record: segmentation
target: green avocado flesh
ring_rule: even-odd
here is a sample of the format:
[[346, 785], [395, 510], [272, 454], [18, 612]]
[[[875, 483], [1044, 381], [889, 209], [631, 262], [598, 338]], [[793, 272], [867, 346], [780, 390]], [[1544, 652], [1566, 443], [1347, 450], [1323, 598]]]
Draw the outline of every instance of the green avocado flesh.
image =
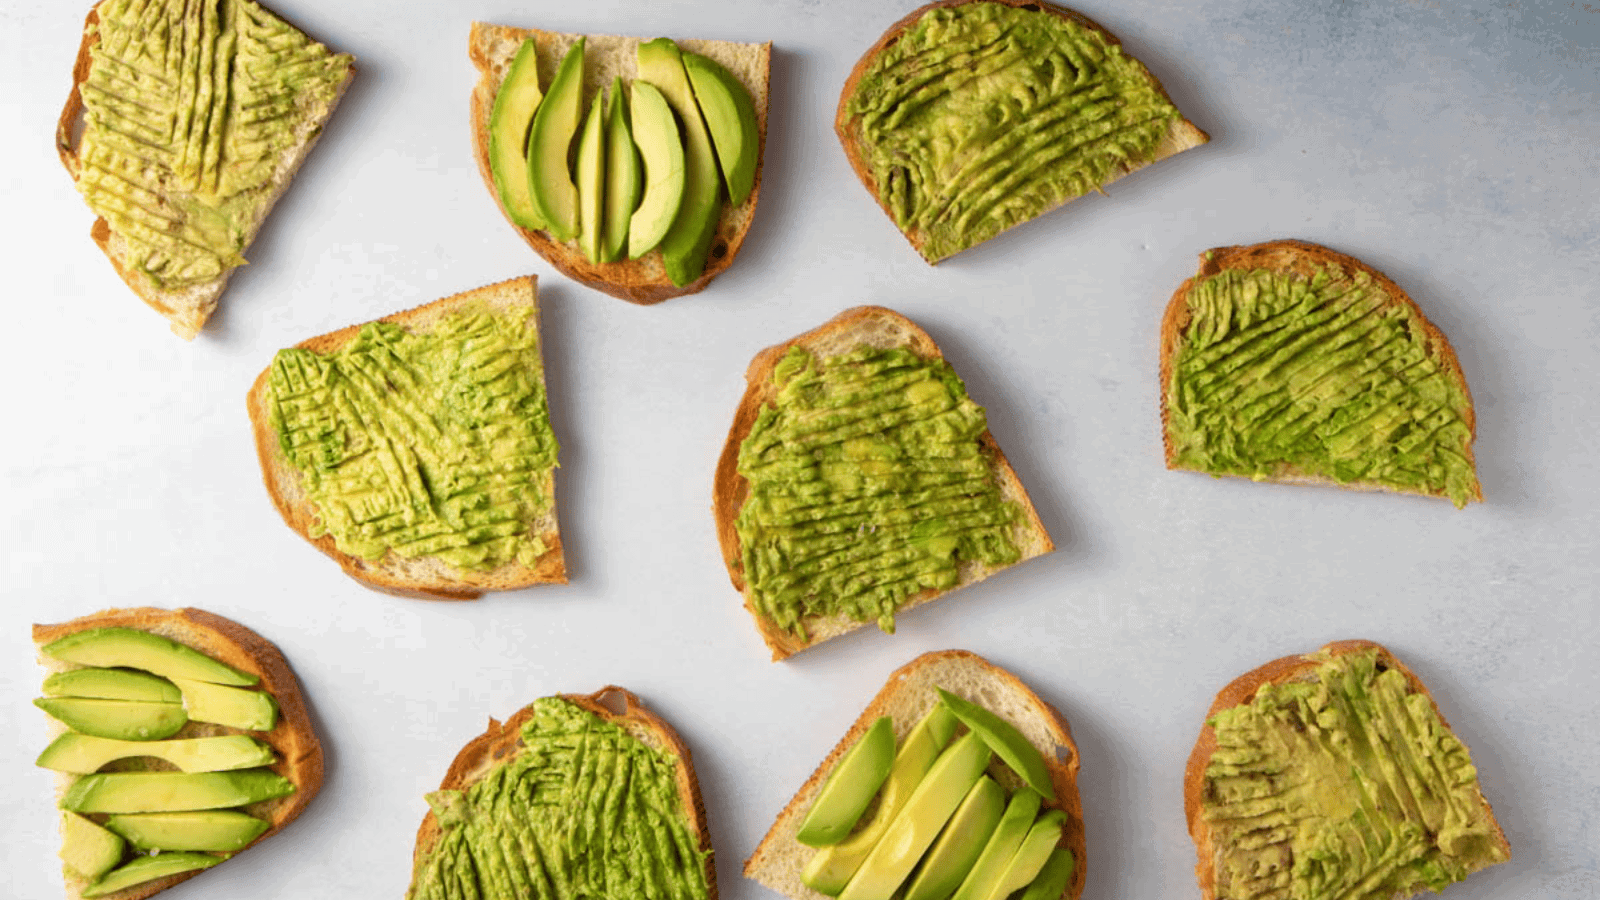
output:
[[318, 515], [316, 537], [329, 533], [341, 551], [372, 561], [391, 551], [404, 558], [431, 556], [460, 569], [489, 569], [514, 561], [531, 566], [549, 548], [529, 529], [550, 507], [549, 480], [558, 447], [550, 429], [532, 309], [512, 313], [462, 312], [439, 319], [428, 334], [414, 334], [390, 323], [369, 323], [344, 347], [327, 355], [296, 348], [279, 351], [272, 364], [266, 401], [269, 420], [287, 460], [302, 476], [303, 487]]
[[269, 770], [251, 770], [197, 773], [155, 772], [122, 772], [88, 775], [73, 783], [64, 794], [60, 803], [61, 808], [80, 813], [116, 813], [171, 812], [236, 807], [289, 795], [295, 792], [294, 784]]
[[1187, 298], [1191, 318], [1172, 360], [1165, 401], [1173, 467], [1260, 480], [1285, 475], [1302, 475], [1450, 498], [1459, 508], [1480, 493], [1470, 453], [1470, 400], [1453, 369], [1432, 346], [1423, 318], [1408, 304], [1392, 302], [1366, 271], [1347, 276], [1340, 268], [1323, 267], [1309, 278], [1281, 271], [1229, 269], [1194, 283]]
[[418, 863], [406, 900], [529, 898], [540, 900], [591, 897], [613, 900], [705, 900], [710, 894], [705, 868], [707, 858], [681, 804], [674, 757], [640, 743], [621, 729], [557, 697], [535, 701], [535, 712], [521, 730], [521, 749], [464, 790], [442, 790], [427, 797], [440, 827], [438, 839]]
[[1375, 650], [1325, 657], [1313, 680], [1262, 686], [1251, 703], [1221, 711], [1210, 720], [1219, 745], [1206, 769], [1201, 812], [1209, 824], [1216, 865], [1216, 896], [1233, 900], [1359, 900], [1407, 896], [1426, 888], [1436, 891], [1478, 869], [1506, 859], [1466, 749], [1448, 729], [1425, 694], [1414, 692], [1402, 672], [1382, 666]]
[[178, 678], [173, 681], [182, 690], [184, 707], [191, 721], [219, 724], [244, 730], [270, 731], [276, 723], [277, 711], [276, 703], [270, 694], [260, 691], [210, 684]]
[[204, 810], [197, 811], [114, 815], [107, 817], [107, 827], [124, 838], [138, 850], [234, 852], [240, 850], [269, 829], [269, 823], [244, 813], [230, 810]]
[[52, 697], [76, 697], [174, 703], [181, 702], [182, 696], [176, 685], [164, 678], [135, 670], [95, 667], [56, 673], [46, 678], [43, 687], [44, 695]]
[[1160, 140], [1180, 114], [1160, 93], [1146, 69], [1097, 31], [1050, 13], [982, 1], [929, 11], [870, 63], [847, 102], [846, 111], [859, 138], [860, 150], [882, 202], [902, 230], [923, 236], [922, 255], [932, 262], [950, 256], [1091, 190], [1116, 175], [1150, 161]]
[[33, 703], [54, 718], [78, 732], [97, 737], [120, 740], [157, 740], [170, 737], [177, 732], [189, 721], [181, 704], [66, 697], [62, 698], [37, 698]]
[[247, 735], [227, 735], [170, 740], [139, 741], [111, 739], [70, 732], [58, 736], [35, 761], [37, 766], [63, 772], [89, 774], [114, 761], [142, 757], [151, 757], [169, 762], [183, 772], [222, 771], [272, 765], [275, 756], [269, 746]]
[[887, 715], [878, 718], [841, 758], [819, 791], [797, 832], [796, 839], [807, 846], [817, 847], [836, 844], [848, 835], [889, 775], [895, 755], [895, 743], [892, 719]]
[[235, 669], [188, 646], [154, 633], [127, 627], [104, 627], [75, 632], [43, 646], [41, 652], [56, 659], [91, 667], [132, 667], [166, 677], [180, 677], [217, 684], [244, 686], [257, 684], [258, 677]]
[[78, 185], [91, 209], [108, 222], [113, 233], [126, 241], [129, 262], [163, 288], [173, 289], [212, 280], [242, 262], [247, 236], [271, 202], [282, 153], [310, 139], [353, 64], [349, 55], [334, 54], [249, 0], [191, 3], [180, 0], [107, 0], [96, 7], [99, 22], [88, 77], [80, 89], [85, 108]]
[[144, 882], [213, 866], [223, 861], [223, 857], [209, 855], [201, 853], [168, 852], [150, 856], [137, 857], [122, 867], [111, 872], [99, 882], [84, 890], [81, 895], [86, 898], [104, 896]]
[[492, 178], [504, 209], [516, 224], [525, 228], [542, 229], [548, 226], [533, 204], [527, 148], [533, 117], [543, 97], [538, 81], [536, 44], [530, 37], [521, 44], [498, 90], [491, 110], [489, 126], [489, 156]]
[[62, 847], [59, 855], [69, 875], [92, 882], [97, 880], [121, 861], [125, 847], [123, 838], [89, 819], [70, 812], [62, 812]]
[[926, 360], [903, 348], [883, 350], [866, 347], [824, 360], [795, 345], [774, 369], [775, 403], [762, 409], [739, 450], [738, 471], [749, 483], [749, 496], [735, 520], [754, 608], [784, 630], [805, 640], [804, 617], [843, 614], [893, 632], [895, 613], [914, 593], [956, 586], [963, 562], [978, 561], [995, 568], [1015, 562], [1021, 556], [1011, 536], [1021, 512], [1001, 497], [990, 454], [979, 441], [986, 428], [984, 411], [967, 396], [963, 383], [943, 360]]

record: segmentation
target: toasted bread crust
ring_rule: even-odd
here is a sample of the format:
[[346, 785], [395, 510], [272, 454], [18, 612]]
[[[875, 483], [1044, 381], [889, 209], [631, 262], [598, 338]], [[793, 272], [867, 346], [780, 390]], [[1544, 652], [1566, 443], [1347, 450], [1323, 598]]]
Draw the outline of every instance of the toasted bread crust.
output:
[[[1425, 347], [1429, 357], [1445, 368], [1468, 402], [1462, 418], [1470, 434], [1463, 451], [1468, 462], [1476, 469], [1472, 442], [1476, 436], [1475, 412], [1466, 380], [1455, 352], [1445, 335], [1425, 315], [1412, 298], [1385, 274], [1353, 257], [1310, 242], [1294, 239], [1282, 239], [1253, 245], [1219, 247], [1199, 254], [1199, 270], [1176, 289], [1163, 314], [1159, 340], [1160, 411], [1165, 462], [1168, 469], [1181, 469], [1175, 464], [1176, 452], [1170, 433], [1168, 400], [1173, 384], [1175, 360], [1192, 317], [1187, 301], [1193, 285], [1229, 269], [1287, 271], [1307, 277], [1322, 268], [1336, 268], [1351, 278], [1358, 272], [1368, 273], [1393, 305], [1406, 305], [1423, 328]], [[1267, 480], [1285, 483], [1327, 484], [1353, 490], [1405, 493], [1441, 497], [1443, 493], [1410, 492], [1373, 482], [1357, 481], [1343, 484], [1288, 467], [1282, 475]], [[1472, 499], [1482, 503], [1481, 485], [1475, 484]]]
[[[678, 288], [666, 275], [659, 250], [653, 250], [636, 259], [607, 263], [591, 263], [574, 240], [562, 242], [545, 231], [522, 228], [500, 207], [508, 223], [544, 259], [569, 278], [613, 296], [636, 304], [650, 305], [675, 297], [699, 292], [732, 263], [750, 227], [759, 196], [766, 141], [771, 43], [746, 45], [761, 48], [760, 84], [743, 82], [755, 106], [760, 147], [752, 191], [744, 203], [735, 208], [723, 203], [704, 271], [697, 280]], [[495, 98], [512, 57], [494, 52], [495, 46], [509, 46], [512, 51], [526, 38], [534, 37], [541, 52], [549, 53], [554, 46], [566, 47], [577, 35], [473, 22], [467, 53], [481, 75], [472, 92], [469, 112], [474, 156], [486, 187], [499, 207], [499, 194], [495, 186], [489, 158], [489, 121]], [[679, 47], [717, 58], [720, 41], [676, 40]]]
[[[1210, 719], [1221, 711], [1251, 702], [1262, 686], [1308, 680], [1324, 660], [1311, 653], [1275, 659], [1239, 676], [1221, 689], [1207, 712], [1199, 736], [1186, 764], [1184, 780], [1184, 807], [1189, 831], [1196, 845], [1197, 857], [1196, 874], [1203, 900], [1215, 900], [1215, 849], [1212, 845], [1210, 827], [1203, 815], [1203, 796], [1206, 770], [1219, 745]], [[1372, 641], [1353, 639], [1328, 643], [1319, 650], [1334, 657], [1376, 649], [1381, 666], [1399, 671], [1406, 679], [1413, 691], [1426, 697], [1445, 729], [1450, 727], [1432, 694], [1416, 674], [1402, 663], [1385, 647]], [[1510, 848], [1487, 800], [1479, 792], [1502, 849], [1509, 857]]]
[[[271, 365], [256, 378], [246, 399], [264, 482], [275, 507], [290, 528], [340, 565], [349, 576], [368, 587], [397, 596], [439, 600], [473, 600], [487, 591], [508, 590], [544, 583], [566, 583], [567, 575], [561, 539], [555, 524], [553, 476], [545, 485], [552, 499], [551, 526], [540, 537], [549, 548], [531, 568], [513, 563], [485, 572], [470, 572], [449, 567], [436, 561], [424, 575], [399, 569], [397, 556], [391, 552], [374, 562], [339, 551], [333, 536], [310, 537], [318, 515], [300, 487], [300, 475], [283, 456], [267, 413], [266, 397]], [[448, 312], [483, 298], [524, 291], [535, 308], [535, 321], [538, 317], [536, 276], [526, 276], [445, 297], [374, 321], [394, 323], [412, 330], [421, 329]], [[297, 347], [321, 353], [336, 351], [352, 340], [366, 323], [360, 323], [302, 341]]]
[[[873, 305], [849, 308], [819, 327], [758, 353], [747, 368], [745, 389], [716, 467], [713, 486], [713, 514], [719, 542], [732, 584], [739, 592], [775, 662], [826, 640], [873, 623], [856, 621], [844, 615], [803, 617], [809, 640], [801, 641], [756, 610], [743, 571], [742, 546], [736, 527], [738, 515], [749, 496], [749, 483], [738, 471], [739, 448], [750, 433], [760, 410], [777, 396], [771, 377], [775, 367], [792, 346], [799, 345], [815, 352], [820, 346], [848, 339], [851, 333], [888, 325], [903, 337], [902, 345], [925, 359], [936, 360], [944, 358], [932, 338], [917, 325], [895, 311]], [[978, 439], [991, 460], [991, 469], [1000, 485], [1003, 496], [1016, 502], [1025, 514], [1015, 533], [1030, 540], [1017, 540], [1023, 561], [1051, 551], [1055, 548], [1022, 484], [988, 429]], [[995, 573], [986, 569], [972, 574], [964, 570], [961, 583], [947, 590], [926, 589], [910, 596], [897, 610], [897, 615]]]
[[[245, 807], [248, 812], [271, 823], [269, 829], [239, 852], [244, 852], [283, 829], [301, 813], [317, 794], [324, 779], [324, 756], [297, 681], [286, 659], [274, 644], [239, 623], [200, 609], [113, 608], [58, 624], [32, 626], [32, 638], [39, 647], [71, 634], [102, 627], [127, 627], [159, 634], [184, 644], [234, 668], [258, 676], [260, 687], [274, 698], [280, 711], [274, 728], [267, 732], [247, 732], [220, 726], [189, 722], [175, 737], [184, 738], [210, 734], [249, 734], [272, 746], [278, 760], [269, 768], [294, 784], [297, 790], [292, 795]], [[139, 900], [207, 871], [199, 870], [150, 881], [104, 896], [110, 900]], [[77, 897], [90, 883], [68, 881], [68, 897]], [[41, 655], [42, 663], [59, 668], [61, 662]]]
[[[612, 685], [588, 695], [558, 694], [561, 698], [609, 723], [617, 725], [652, 748], [670, 753], [677, 761], [677, 787], [683, 811], [705, 857], [705, 869], [709, 900], [717, 900], [718, 895], [707, 814], [700, 792], [689, 749], [678, 734], [661, 718], [642, 705], [637, 696], [625, 689]], [[457, 754], [440, 783], [439, 790], [464, 790], [479, 780], [485, 772], [519, 752], [521, 748], [520, 731], [535, 711], [530, 703], [503, 723], [491, 718], [485, 732], [469, 741]], [[441, 829], [431, 809], [419, 825], [413, 856], [414, 877], [440, 837]]]
[[[855, 174], [892, 223], [896, 217], [878, 186], [863, 149], [858, 120], [850, 115], [848, 108], [860, 82], [879, 55], [932, 10], [985, 2], [1044, 12], [1099, 33], [1111, 45], [1121, 47], [1121, 40], [1082, 13], [1041, 0], [936, 0], [914, 10], [891, 25], [857, 62], [844, 84], [836, 110], [835, 131]], [[1210, 136], [1186, 119], [1178, 119], [1164, 134], [1148, 160], [1122, 164], [1099, 188], [1149, 165], [1210, 141]], [[924, 251], [925, 237], [920, 231], [901, 231], [913, 248], [932, 265], [950, 257], [929, 258]], [[1150, 83], [1167, 102], [1177, 106], [1159, 80], [1145, 67]], [[1041, 217], [1078, 198], [1069, 197], [1050, 209], [1040, 212]]]
[[835, 765], [879, 717], [893, 714], [897, 742], [903, 739], [925, 712], [939, 701], [933, 686], [937, 684], [982, 704], [985, 700], [975, 694], [1002, 695], [1029, 711], [1031, 722], [1011, 721], [1028, 735], [1045, 760], [1058, 800], [1045, 806], [1062, 810], [1068, 815], [1059, 846], [1069, 849], [1075, 857], [1076, 871], [1060, 900], [1077, 900], [1086, 885], [1086, 840], [1081, 799], [1077, 785], [1081, 759], [1067, 720], [1012, 673], [967, 650], [949, 650], [924, 653], [895, 671], [849, 729], [783, 809], [744, 866], [744, 874], [795, 900], [826, 900], [823, 896], [799, 883], [799, 869], [812, 852], [794, 839], [800, 823]]

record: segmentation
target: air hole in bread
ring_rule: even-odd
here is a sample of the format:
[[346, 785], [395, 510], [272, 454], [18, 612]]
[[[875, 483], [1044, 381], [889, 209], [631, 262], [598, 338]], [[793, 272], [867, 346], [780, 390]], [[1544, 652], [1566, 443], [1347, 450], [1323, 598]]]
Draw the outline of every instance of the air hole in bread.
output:
[[627, 698], [621, 690], [608, 688], [595, 696], [595, 701], [614, 715], [620, 716], [626, 714], [628, 706]]
[[1026, 4], [1019, 7], [1020, 9], [1035, 12], [1041, 12], [1042, 8], [1036, 4]]
[[710, 254], [711, 258], [720, 260], [728, 253], [728, 247], [726, 241], [718, 240], [710, 250]]

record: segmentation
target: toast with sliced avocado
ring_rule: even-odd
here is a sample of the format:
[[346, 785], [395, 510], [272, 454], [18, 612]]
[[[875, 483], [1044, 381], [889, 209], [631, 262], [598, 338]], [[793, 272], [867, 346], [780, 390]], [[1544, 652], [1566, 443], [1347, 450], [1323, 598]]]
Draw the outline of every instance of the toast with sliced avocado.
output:
[[893, 310], [869, 306], [847, 310], [818, 328], [758, 353], [746, 372], [746, 387], [716, 469], [712, 505], [724, 561], [775, 660], [871, 623], [891, 632], [900, 613], [1053, 549], [1053, 544], [1013, 469], [988, 430], [984, 414], [926, 332]]
[[[1065, 718], [1013, 675], [969, 651], [951, 650], [923, 654], [894, 672], [842, 739], [788, 803], [744, 866], [744, 875], [793, 900], [884, 900], [893, 896], [909, 900], [1000, 900], [1013, 895], [1030, 900], [1073, 900], [1081, 895], [1086, 881], [1084, 815], [1076, 783], [1081, 760]], [[863, 793], [871, 804], [855, 806], [822, 841], [811, 838], [818, 819], [833, 819], [841, 797], [858, 800]], [[871, 780], [860, 780], [862, 755], [886, 756]], [[888, 750], [871, 748], [871, 736], [887, 727], [895, 737]]]
[[1198, 856], [1196, 872], [1203, 900], [1264, 900], [1282, 897], [1339, 897], [1351, 900], [1393, 900], [1443, 888], [1483, 868], [1510, 859], [1510, 846], [1481, 790], [1477, 769], [1422, 681], [1387, 649], [1368, 640], [1332, 642], [1313, 653], [1277, 659], [1236, 678], [1217, 694], [1188, 761], [1184, 781], [1185, 814]]
[[279, 352], [251, 388], [247, 401], [264, 482], [285, 522], [359, 582], [387, 593], [438, 599], [473, 599], [485, 592], [567, 580], [553, 492], [557, 445], [550, 427], [535, 277], [529, 276], [467, 291], [374, 321], [312, 338]]
[[471, 96], [471, 134], [480, 172], [506, 218], [533, 249], [569, 278], [630, 302], [649, 304], [701, 290], [733, 262], [751, 225], [759, 195], [762, 149], [766, 134], [771, 44], [574, 34], [473, 23], [467, 52], [481, 75]]
[[196, 875], [282, 830], [304, 810], [320, 789], [324, 772], [323, 754], [295, 676], [278, 648], [248, 628], [200, 609], [111, 609], [59, 624], [32, 627], [41, 663], [50, 673], [37, 704], [51, 715], [51, 740], [37, 764], [59, 773], [63, 868], [67, 897], [140, 900]]

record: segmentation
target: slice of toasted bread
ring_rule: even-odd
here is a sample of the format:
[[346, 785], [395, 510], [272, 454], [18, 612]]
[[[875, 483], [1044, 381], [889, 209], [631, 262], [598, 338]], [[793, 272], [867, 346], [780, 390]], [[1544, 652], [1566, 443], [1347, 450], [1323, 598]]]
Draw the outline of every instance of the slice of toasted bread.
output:
[[[1196, 872], [1204, 900], [1258, 896], [1250, 893], [1240, 893], [1219, 882], [1222, 855], [1230, 848], [1220, 845], [1211, 819], [1206, 814], [1205, 801], [1216, 789], [1208, 772], [1220, 747], [1213, 720], [1221, 712], [1253, 703], [1264, 686], [1319, 682], [1322, 666], [1352, 654], [1374, 653], [1376, 674], [1392, 670], [1404, 677], [1407, 696], [1422, 698], [1436, 723], [1426, 733], [1438, 743], [1430, 747], [1431, 764], [1443, 767], [1446, 757], [1458, 754], [1462, 763], [1472, 771], [1466, 748], [1454, 736], [1430, 693], [1418, 677], [1383, 646], [1366, 640], [1347, 640], [1330, 643], [1314, 653], [1280, 658], [1239, 676], [1218, 692], [1186, 766], [1184, 784], [1185, 812], [1198, 857]], [[1471, 793], [1487, 826], [1476, 838], [1494, 863], [1510, 859], [1510, 847], [1474, 777]], [[1407, 802], [1389, 795], [1382, 778], [1372, 773], [1347, 772], [1352, 792], [1360, 793], [1381, 809], [1392, 809]], [[1386, 889], [1335, 893], [1351, 900], [1398, 900], [1421, 892], [1427, 886], [1420, 882], [1406, 885], [1386, 885]], [[1325, 716], [1297, 727], [1302, 731], [1309, 725], [1320, 741], [1334, 743], [1369, 740], [1336, 726], [1336, 719]], [[1281, 826], [1272, 846], [1282, 845], [1278, 865], [1285, 875], [1297, 862], [1291, 836], [1298, 830], [1292, 821], [1274, 823]], [[1264, 778], [1278, 790], [1291, 781], [1293, 772], [1275, 770]], [[1248, 761], [1240, 762], [1222, 763], [1219, 771], [1235, 776], [1248, 769]], [[1374, 852], [1368, 862], [1375, 867], [1393, 862], [1385, 852]], [[1373, 729], [1372, 745], [1384, 742], [1383, 729]], [[1353, 876], [1357, 882], [1374, 872], [1336, 873]], [[1429, 832], [1428, 838], [1437, 845], [1441, 835]], [[1493, 862], [1487, 862], [1467, 869], [1472, 872]], [[1261, 741], [1274, 740], [1264, 729]], [[1330, 870], [1338, 867], [1337, 860], [1327, 863]], [[1363, 818], [1363, 812], [1356, 810], [1353, 818]], [[1465, 836], [1452, 839], [1465, 843]]]
[[[246, 847], [245, 851], [283, 829], [306, 808], [319, 791], [324, 775], [324, 757], [297, 681], [289, 665], [277, 647], [253, 631], [233, 621], [200, 609], [112, 608], [60, 624], [32, 626], [32, 640], [40, 647], [66, 636], [95, 628], [126, 627], [154, 633], [185, 645], [238, 670], [259, 677], [259, 687], [274, 698], [279, 709], [275, 726], [269, 732], [246, 732], [224, 726], [189, 721], [174, 737], [178, 739], [225, 734], [247, 734], [272, 746], [277, 761], [269, 768], [295, 785], [294, 794], [244, 807], [244, 811], [271, 824], [268, 830]], [[193, 871], [146, 882], [106, 895], [107, 900], [141, 900], [201, 873]], [[76, 900], [91, 884], [69, 873], [64, 876], [68, 900]], [[52, 673], [77, 667], [40, 653], [40, 664]], [[63, 773], [58, 780], [58, 797], [77, 777]], [[136, 761], [154, 768], [166, 765], [148, 758]], [[51, 718], [52, 737], [66, 729]], [[118, 768], [127, 771], [133, 761], [123, 761]]]
[[[289, 461], [273, 423], [270, 365], [256, 380], [246, 397], [264, 481], [276, 507], [290, 527], [342, 566], [348, 575], [372, 588], [397, 595], [448, 600], [476, 599], [485, 591], [509, 590], [541, 583], [566, 583], [566, 570], [556, 515], [553, 468], [534, 474], [534, 486], [548, 501], [542, 514], [528, 522], [524, 535], [543, 544], [543, 553], [527, 565], [514, 559], [488, 569], [463, 568], [430, 555], [403, 557], [391, 549], [377, 559], [366, 559], [343, 550], [321, 524], [321, 515], [307, 491], [303, 476]], [[535, 277], [527, 276], [467, 291], [377, 320], [421, 335], [451, 315], [482, 310], [499, 315], [526, 315], [525, 326], [533, 330], [537, 342], [538, 307]], [[304, 341], [296, 347], [322, 354], [335, 352], [356, 338], [365, 325], [354, 325]], [[541, 393], [546, 389], [542, 362], [529, 374]]]
[[[1464, 374], [1448, 340], [1402, 289], [1380, 272], [1354, 258], [1305, 241], [1279, 240], [1255, 245], [1216, 248], [1201, 254], [1199, 271], [1178, 288], [1165, 310], [1160, 337], [1161, 412], [1166, 463], [1171, 468], [1279, 482], [1336, 484], [1346, 488], [1407, 493], [1448, 498], [1459, 507], [1482, 497], [1474, 462], [1475, 415]], [[1236, 289], [1251, 292], [1232, 299], [1223, 295]], [[1390, 406], [1379, 405], [1385, 397], [1399, 398]]]
[[[640, 743], [674, 760], [678, 804], [675, 812], [683, 817], [689, 832], [697, 839], [696, 849], [703, 858], [703, 874], [709, 894], [702, 900], [714, 900], [718, 897], [709, 827], [689, 748], [667, 723], [642, 705], [634, 694], [617, 686], [608, 686], [590, 695], [562, 694], [558, 697], [610, 724], [615, 725]], [[522, 728], [536, 713], [532, 703], [503, 723], [491, 718], [486, 732], [468, 742], [457, 754], [440, 784], [440, 791], [465, 791], [495, 769], [523, 751]], [[413, 858], [413, 883], [406, 897], [410, 900], [419, 895], [419, 880], [427, 860], [444, 833], [434, 811], [429, 810], [418, 829]]]
[[[861, 57], [842, 88], [834, 128], [858, 178], [912, 245], [929, 263], [936, 263], [1151, 164], [1207, 142], [1210, 136], [1182, 117], [1160, 83], [1141, 63], [1123, 54], [1118, 38], [1080, 13], [1040, 0], [939, 0], [916, 9], [892, 25]], [[1024, 46], [1013, 29], [1001, 29], [1014, 46], [997, 56], [990, 48], [963, 47], [954, 67], [960, 83], [939, 82], [939, 95], [921, 94], [875, 111], [885, 127], [869, 126], [861, 99], [864, 87], [881, 82], [908, 93], [923, 86], [940, 61], [908, 63], [901, 74], [884, 74], [925, 19], [960, 15], [985, 7], [1015, 7], [1027, 15], [1059, 19], [1066, 33], [1089, 40], [1117, 61], [1129, 64], [1125, 83], [1144, 93], [1159, 112], [1159, 121], [1134, 113], [1123, 95], [1104, 100], [1097, 115], [1124, 116], [1123, 129], [1148, 129], [1150, 139], [1136, 146], [1111, 134], [1095, 135], [1091, 122], [1063, 119], [1048, 103], [1086, 90], [1086, 79], [1100, 76], [1104, 59], [1091, 60], [1072, 48]], [[981, 187], [985, 205], [961, 216], [972, 220], [969, 229], [954, 237], [932, 232], [949, 218], [961, 185], [986, 178]], [[909, 129], [919, 116], [934, 120], [946, 131], [933, 140], [909, 140], [876, 163], [873, 146]], [[1027, 182], [990, 175], [1036, 160], [1050, 177]], [[1037, 75], [1034, 86], [1012, 90], [999, 86], [1008, 71]], [[911, 180], [925, 187], [932, 205], [912, 209]], [[945, 34], [918, 40], [936, 52], [946, 52], [952, 40]], [[1047, 121], [1052, 131], [1035, 135], [1026, 124]], [[1080, 162], [1094, 167], [1082, 170], [1099, 176], [1072, 174]], [[996, 74], [996, 61], [1004, 59], [1007, 68]], [[1062, 139], [1062, 129], [1075, 132]]]
[[[895, 671], [847, 732], [781, 812], [744, 867], [744, 875], [793, 900], [827, 900], [804, 884], [800, 874], [815, 851], [795, 839], [800, 824], [838, 760], [881, 715], [893, 717], [897, 744], [938, 700], [937, 687], [983, 706], [1017, 728], [1040, 753], [1046, 763], [1057, 798], [1052, 805], [1068, 814], [1060, 844], [1074, 854], [1076, 871], [1060, 900], [1076, 900], [1086, 884], [1085, 835], [1082, 806], [1077, 786], [1080, 758], [1066, 719], [1015, 676], [967, 650], [947, 650], [923, 654]], [[1021, 779], [998, 761], [992, 764], [989, 773], [1010, 790], [1021, 786]]]
[[[136, 10], [138, 21], [122, 22], [128, 2], [103, 0], [89, 11], [73, 73], [73, 85], [57, 125], [57, 153], [97, 217], [90, 234], [131, 290], [170, 321], [173, 332], [192, 340], [212, 313], [225, 286], [276, 200], [288, 187], [355, 73], [349, 54], [334, 54], [252, 0], [226, 0], [220, 9], [202, 13], [202, 5], [172, 3]], [[136, 81], [108, 74], [103, 85], [96, 77], [97, 65], [116, 73], [131, 58], [146, 76]], [[175, 67], [193, 54], [215, 83], [180, 76]], [[109, 91], [137, 83], [145, 93], [132, 100]], [[206, 121], [222, 124], [202, 136], [189, 126]], [[279, 126], [290, 138], [279, 142], [265, 131]], [[117, 36], [109, 50], [101, 40], [107, 32]], [[191, 45], [181, 39], [187, 33], [197, 37]]]
[[[905, 348], [924, 360], [943, 360], [938, 347], [926, 332], [897, 312], [881, 307], [864, 306], [846, 310], [820, 327], [757, 354], [746, 371], [747, 386], [717, 465], [713, 490], [713, 511], [722, 552], [734, 587], [741, 592], [761, 634], [777, 660], [870, 623], [842, 613], [802, 616], [803, 635], [792, 633], [759, 611], [745, 573], [742, 542], [735, 523], [750, 494], [750, 484], [739, 469], [740, 450], [760, 415], [778, 396], [773, 372], [792, 347], [801, 347], [822, 360], [862, 348]], [[1009, 536], [1019, 552], [1018, 563], [1055, 549], [1020, 481], [987, 428], [977, 439], [1002, 500], [1016, 505], [1020, 512]], [[1006, 566], [990, 567], [979, 560], [965, 559], [960, 562], [959, 583], [946, 589], [927, 588], [911, 594], [896, 608], [899, 613], [990, 576]]]
[[[548, 86], [561, 57], [581, 37], [585, 37], [584, 97], [596, 97], [618, 75], [628, 84], [635, 77], [637, 47], [647, 38], [563, 33], [474, 22], [470, 31], [468, 53], [481, 75], [472, 92], [470, 116], [474, 154], [488, 192], [500, 203], [489, 164], [489, 121], [495, 97], [515, 54], [525, 39], [532, 38], [536, 44], [541, 86]], [[698, 292], [733, 262], [751, 225], [760, 192], [763, 153], [758, 153], [755, 181], [746, 201], [734, 208], [724, 201], [703, 274], [681, 288], [668, 279], [660, 251], [654, 249], [636, 259], [607, 263], [591, 263], [575, 241], [559, 241], [546, 231], [521, 228], [507, 215], [507, 221], [539, 255], [568, 277], [618, 298], [640, 304], [654, 304], [670, 298]], [[684, 39], [674, 41], [681, 48], [707, 57], [725, 67], [748, 91], [755, 108], [761, 147], [764, 151], [767, 128], [771, 44]]]

